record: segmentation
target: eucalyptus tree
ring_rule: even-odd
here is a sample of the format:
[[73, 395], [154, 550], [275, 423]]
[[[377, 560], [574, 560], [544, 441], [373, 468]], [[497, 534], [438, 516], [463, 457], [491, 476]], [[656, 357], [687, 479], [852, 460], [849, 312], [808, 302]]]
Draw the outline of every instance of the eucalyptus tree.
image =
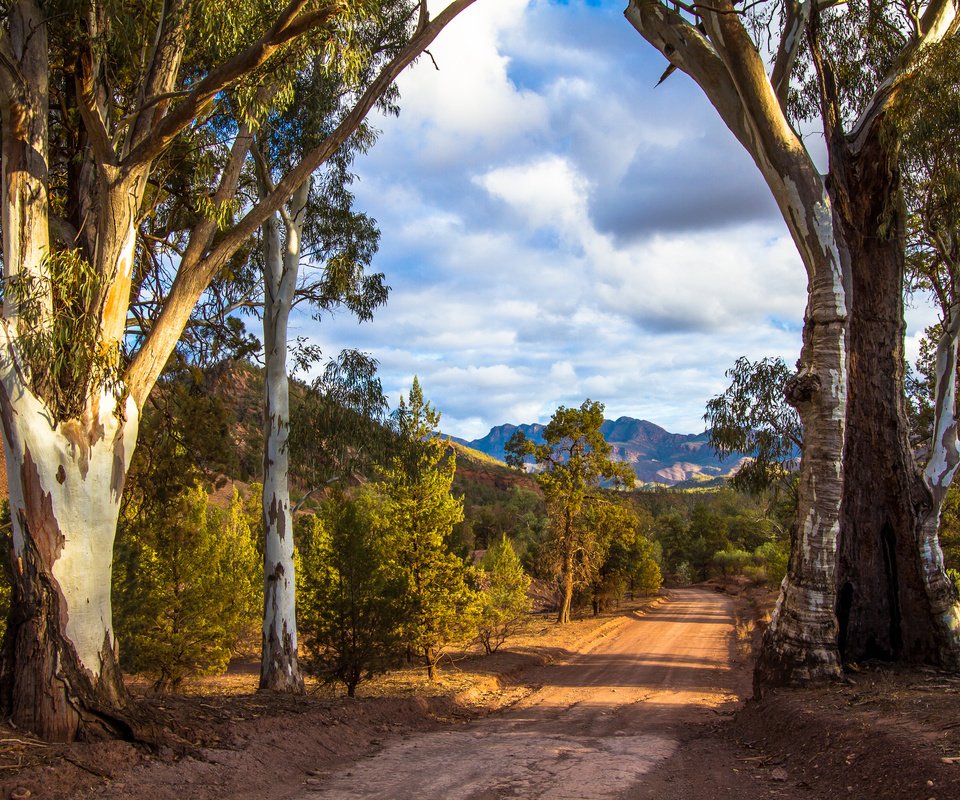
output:
[[[4, 301], [0, 338], [0, 401], [14, 534], [14, 603], [4, 651], [3, 698], [15, 724], [54, 740], [96, 735], [136, 735], [137, 724], [119, 675], [110, 607], [111, 557], [121, 491], [136, 441], [140, 411], [205, 288], [260, 227], [344, 143], [397, 76], [472, 0], [454, 0], [432, 21], [423, 3], [409, 2], [407, 43], [386, 62], [333, 132], [301, 157], [264, 199], [239, 209], [236, 190], [260, 118], [269, 106], [289, 102], [292, 79], [315, 56], [331, 71], [349, 70], [364, 57], [356, 29], [377, 23], [381, 2], [329, 4], [307, 0], [274, 3], [267, 0], [155, 0], [132, 7], [119, 0], [6, 0], [0, 30], [0, 92]], [[177, 250], [175, 274], [130, 350], [125, 333], [144, 253], [137, 238], [165, 186], [162, 168], [179, 149], [201, 145], [211, 122], [228, 104], [243, 111], [240, 125], [224, 132], [224, 159], [194, 199], [193, 216]]]
[[[786, 397], [797, 409], [804, 429], [797, 523], [788, 576], [757, 665], [757, 684], [791, 682], [839, 674], [842, 661], [873, 657], [932, 662], [953, 669], [960, 668], [960, 608], [941, 563], [934, 522], [940, 500], [958, 465], [953, 383], [956, 369], [943, 368], [937, 425], [926, 470], [917, 469], [911, 449], [903, 392], [903, 287], [906, 220], [901, 188], [902, 115], [924, 110], [908, 90], [931, 56], [950, 46], [960, 23], [953, 0], [838, 3], [834, 0], [790, 0], [758, 6], [722, 0], [708, 5], [631, 0], [625, 12], [631, 24], [677, 68], [694, 79], [761, 172], [776, 201], [808, 273], [808, 297], [799, 370], [786, 384]], [[829, 157], [829, 173], [821, 176], [799, 130], [800, 123], [821, 125]]]
[[590, 557], [596, 544], [595, 538], [596, 530], [582, 523], [585, 507], [596, 500], [601, 483], [607, 480], [615, 485], [632, 486], [636, 477], [628, 464], [611, 460], [612, 449], [600, 431], [603, 421], [603, 404], [587, 399], [577, 408], [559, 407], [543, 431], [543, 443], [538, 444], [530, 440], [519, 429], [506, 444], [507, 463], [519, 469], [532, 456], [537, 481], [544, 493], [551, 523], [552, 551], [558, 566], [562, 597], [557, 619], [558, 624], [569, 624], [578, 566]]
[[[262, 297], [265, 365], [263, 495], [264, 561], [264, 610], [260, 689], [303, 693], [303, 682], [297, 659], [296, 586], [289, 483], [289, 452], [290, 418], [288, 348], [289, 315], [296, 304], [308, 304], [316, 318], [343, 307], [362, 321], [371, 319], [374, 309], [386, 301], [387, 291], [382, 274], [364, 273], [377, 248], [379, 233], [373, 220], [352, 210], [349, 167], [355, 153], [371, 144], [373, 136], [363, 125], [321, 172], [300, 185], [291, 200], [262, 225]], [[402, 45], [406, 34], [401, 6], [372, 33], [369, 51], [374, 54], [354, 86], [316, 64], [299, 76], [294, 93], [294, 107], [305, 112], [272, 115], [253, 148], [260, 197], [270, 196], [276, 176], [283, 173], [335, 127], [349, 107], [349, 95], [373, 80], [376, 64]], [[300, 362], [316, 361], [323, 355], [308, 343], [299, 349]], [[342, 435], [343, 431], [324, 431], [328, 438]], [[380, 105], [388, 105], [393, 97], [383, 97]]]

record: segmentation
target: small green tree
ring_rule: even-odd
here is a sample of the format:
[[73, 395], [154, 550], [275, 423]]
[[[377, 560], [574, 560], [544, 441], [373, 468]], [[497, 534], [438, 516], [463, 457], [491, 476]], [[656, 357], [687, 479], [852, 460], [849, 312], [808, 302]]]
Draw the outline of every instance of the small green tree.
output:
[[375, 506], [382, 500], [368, 490], [351, 499], [337, 493], [323, 505], [320, 516], [308, 516], [299, 531], [298, 544], [302, 568], [298, 570], [298, 616], [307, 654], [306, 669], [328, 681], [339, 681], [346, 685], [348, 696], [353, 697], [360, 682], [385, 671], [398, 661], [399, 631], [402, 620], [402, 580], [388, 570], [383, 544], [375, 523]]
[[122, 656], [127, 667], [154, 677], [156, 691], [176, 690], [185, 677], [223, 672], [245, 629], [254, 625], [261, 578], [259, 560], [240, 496], [236, 491], [226, 511], [209, 507], [205, 490], [197, 484], [166, 508], [129, 520], [119, 541], [114, 576], [115, 609]]
[[418, 380], [414, 378], [408, 403], [402, 397], [395, 418], [399, 441], [398, 451], [384, 471], [382, 490], [386, 498], [381, 521], [390, 569], [403, 580], [406, 609], [400, 631], [404, 644], [425, 663], [429, 679], [434, 680], [439, 661], [450, 644], [475, 636], [478, 593], [474, 586], [476, 574], [448, 548], [453, 527], [463, 519], [463, 500], [452, 497], [451, 488], [455, 471], [455, 456], [437, 435], [440, 415], [425, 399]]
[[528, 593], [531, 579], [525, 572], [508, 536], [504, 535], [485, 554], [482, 567], [484, 572], [478, 636], [487, 654], [495, 653], [510, 635], [515, 633], [530, 610], [531, 605]]
[[546, 499], [550, 521], [550, 548], [554, 557], [562, 596], [557, 622], [562, 625], [570, 621], [574, 590], [578, 583], [578, 560], [581, 566], [596, 544], [589, 527], [580, 524], [585, 505], [594, 500], [603, 481], [631, 487], [636, 479], [629, 465], [610, 459], [612, 449], [599, 430], [603, 422], [603, 404], [587, 399], [577, 408], [559, 407], [543, 431], [544, 443], [538, 444], [526, 438], [520, 429], [506, 443], [507, 463], [520, 469], [531, 456], [538, 470], [536, 478]]

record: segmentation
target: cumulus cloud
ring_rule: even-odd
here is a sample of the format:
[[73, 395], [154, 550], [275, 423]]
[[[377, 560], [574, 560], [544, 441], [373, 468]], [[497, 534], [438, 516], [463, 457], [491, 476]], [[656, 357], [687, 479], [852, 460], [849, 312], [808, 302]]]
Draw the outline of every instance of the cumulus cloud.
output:
[[357, 161], [356, 205], [377, 219], [383, 234], [377, 262], [394, 291], [373, 322], [359, 325], [344, 315], [318, 323], [300, 318], [298, 330], [331, 354], [349, 345], [378, 357], [385, 388], [395, 402], [418, 374], [428, 398], [443, 412], [442, 429], [468, 439], [481, 437], [495, 423], [546, 421], [558, 405], [578, 405], [587, 397], [604, 402], [609, 418], [630, 414], [680, 432], [702, 431], [704, 403], [727, 385], [724, 373], [738, 357], [782, 356], [791, 364], [799, 353], [806, 275], [757, 171], [690, 80], [679, 74], [654, 91], [664, 61], [622, 19], [622, 0], [493, 0], [474, 4], [431, 48], [440, 69], [424, 58], [400, 80], [402, 116], [378, 121], [383, 136], [370, 153]]

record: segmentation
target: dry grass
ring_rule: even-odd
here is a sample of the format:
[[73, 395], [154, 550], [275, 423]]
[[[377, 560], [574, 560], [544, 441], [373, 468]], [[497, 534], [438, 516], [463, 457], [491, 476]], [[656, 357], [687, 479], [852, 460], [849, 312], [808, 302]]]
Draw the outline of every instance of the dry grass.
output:
[[[515, 674], [525, 668], [561, 659], [603, 637], [624, 623], [630, 614], [644, 610], [662, 601], [655, 597], [624, 602], [619, 609], [596, 616], [579, 617], [563, 627], [554, 623], [552, 614], [538, 613], [529, 615], [516, 634], [508, 639], [496, 654], [485, 655], [478, 644], [450, 650], [441, 663], [435, 682], [428, 681], [424, 666], [414, 664], [390, 671], [360, 685], [357, 692], [360, 697], [456, 696], [459, 703], [471, 704], [477, 701], [488, 705], [494, 694], [504, 692], [506, 702], [513, 702], [516, 688], [510, 685]], [[259, 679], [259, 662], [248, 654], [233, 661], [225, 675], [199, 677], [185, 680], [178, 693], [187, 696], [236, 696], [256, 693]], [[307, 692], [314, 696], [332, 698], [345, 696], [345, 689], [306, 678]], [[128, 689], [143, 697], [151, 693], [152, 682], [143, 676], [133, 675], [126, 678]]]

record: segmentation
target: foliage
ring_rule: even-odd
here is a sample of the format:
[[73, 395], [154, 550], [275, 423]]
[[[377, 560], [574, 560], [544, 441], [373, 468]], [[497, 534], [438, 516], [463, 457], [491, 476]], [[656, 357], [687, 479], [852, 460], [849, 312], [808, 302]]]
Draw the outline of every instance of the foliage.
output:
[[[728, 489], [693, 494], [688, 492], [638, 493], [634, 501], [653, 510], [652, 537], [661, 546], [663, 571], [668, 580], [683, 584], [704, 579], [715, 573], [738, 572], [760, 582], [777, 582], [785, 575], [789, 549], [788, 531], [795, 511], [792, 493], [781, 494], [747, 495]], [[739, 553], [734, 559], [724, 554]], [[666, 503], [672, 497], [676, 502]]]
[[762, 577], [766, 582], [778, 586], [787, 573], [789, 558], [789, 542], [783, 539], [768, 542], [758, 547], [754, 552], [754, 559], [763, 570]]
[[486, 553], [482, 564], [483, 570], [481, 605], [479, 613], [479, 639], [487, 654], [496, 652], [509, 636], [515, 633], [523, 619], [530, 610], [530, 600], [527, 594], [531, 580], [524, 570], [519, 559], [505, 533]]
[[381, 499], [366, 491], [353, 500], [337, 493], [325, 503], [320, 516], [310, 516], [299, 524], [298, 549], [301, 559], [298, 575], [298, 622], [307, 654], [306, 669], [328, 681], [336, 680], [345, 684], [349, 696], [353, 697], [360, 682], [382, 672], [398, 661], [399, 630], [402, 623], [403, 582], [387, 569], [387, 555], [375, 521], [375, 506]]
[[336, 360], [331, 360], [309, 389], [298, 394], [291, 406], [290, 448], [293, 473], [296, 479], [310, 491], [334, 481], [341, 480], [353, 472], [368, 470], [371, 464], [387, 455], [394, 436], [385, 427], [387, 402], [377, 373], [378, 362], [366, 354], [353, 350], [344, 350]]
[[475, 636], [478, 599], [475, 573], [448, 548], [454, 525], [463, 519], [462, 501], [453, 497], [451, 491], [455, 468], [455, 457], [436, 434], [440, 414], [425, 401], [419, 382], [415, 377], [407, 403], [402, 397], [395, 418], [398, 441], [397, 452], [384, 470], [380, 489], [386, 498], [379, 520], [388, 554], [388, 569], [402, 581], [405, 605], [400, 633], [404, 643], [425, 663], [429, 678], [434, 679], [437, 666], [448, 645]]
[[704, 418], [710, 430], [710, 444], [719, 456], [725, 457], [742, 452], [750, 457], [731, 479], [731, 485], [738, 489], [758, 493], [781, 482], [796, 469], [798, 456], [802, 443], [802, 431], [798, 413], [784, 399], [784, 387], [792, 373], [781, 358], [765, 358], [753, 363], [742, 356], [725, 374], [732, 381], [724, 392], [708, 401]]
[[226, 511], [210, 507], [205, 490], [197, 484], [166, 507], [137, 513], [140, 509], [129, 506], [118, 537], [114, 579], [115, 615], [123, 660], [128, 668], [155, 677], [155, 688], [161, 692], [177, 688], [185, 677], [223, 672], [244, 631], [254, 624], [262, 581], [260, 563], [243, 502], [236, 490]]
[[120, 365], [120, 351], [117, 345], [104, 349], [99, 342], [99, 309], [96, 305], [103, 288], [103, 279], [78, 250], [65, 250], [49, 254], [36, 277], [23, 273], [3, 280], [0, 301], [9, 300], [16, 306], [18, 318], [18, 349], [27, 366], [31, 390], [47, 404], [57, 422], [79, 417], [89, 398], [103, 390], [116, 391]]
[[600, 431], [603, 420], [603, 404], [587, 399], [577, 408], [559, 407], [543, 431], [544, 443], [538, 445], [526, 438], [519, 429], [506, 444], [507, 464], [521, 469], [527, 457], [532, 457], [536, 471], [536, 479], [545, 496], [550, 523], [548, 551], [559, 579], [563, 598], [558, 616], [558, 623], [569, 623], [574, 587], [590, 583], [583, 578], [596, 569], [597, 554], [602, 545], [595, 528], [580, 524], [584, 507], [596, 501], [601, 483], [606, 480], [614, 485], [632, 486], [635, 476], [629, 465], [611, 460], [612, 449]]
[[595, 506], [597, 538], [605, 544], [603, 555], [593, 578], [593, 604], [595, 613], [604, 610], [610, 603], [617, 605], [627, 590], [633, 594], [652, 595], [660, 589], [662, 578], [657, 558], [657, 547], [651, 538], [653, 519], [646, 509], [611, 502]]
[[464, 520], [455, 530], [457, 545], [464, 554], [489, 548], [504, 535], [508, 536], [517, 554], [529, 569], [538, 543], [542, 540], [546, 529], [546, 508], [543, 498], [538, 492], [518, 483], [517, 476], [500, 465], [471, 464], [464, 468], [469, 456], [459, 454], [454, 489], [464, 495]]
[[724, 576], [730, 575], [743, 574], [746, 568], [752, 563], [753, 559], [752, 554], [744, 550], [731, 548], [719, 551], [715, 553], [712, 559], [712, 563], [720, 572]]

